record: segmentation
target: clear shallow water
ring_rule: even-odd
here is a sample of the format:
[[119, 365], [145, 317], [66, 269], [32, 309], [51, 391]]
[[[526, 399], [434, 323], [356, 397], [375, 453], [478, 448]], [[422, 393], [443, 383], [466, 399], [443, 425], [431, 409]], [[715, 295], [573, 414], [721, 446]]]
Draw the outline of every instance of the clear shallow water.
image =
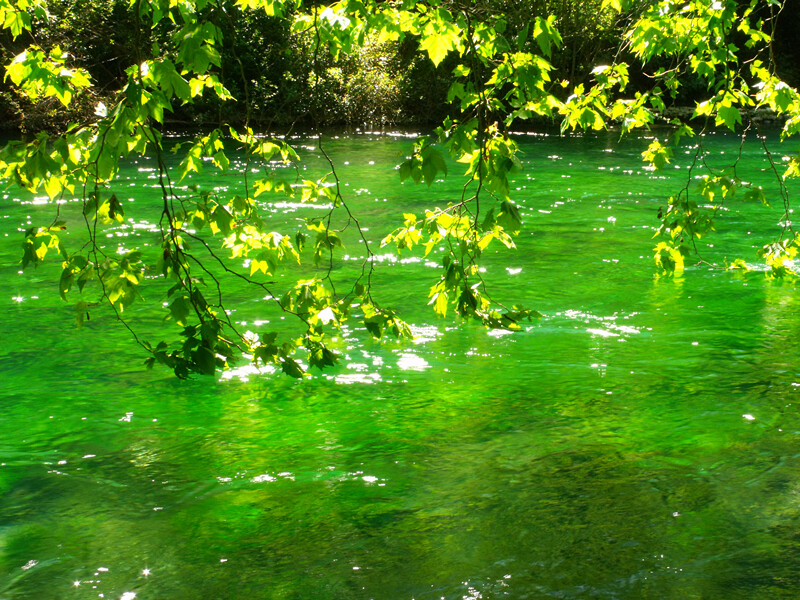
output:
[[[436, 320], [425, 308], [425, 291], [438, 273], [416, 254], [380, 260], [375, 278], [380, 292], [416, 326], [416, 343], [373, 342], [356, 331], [343, 340], [341, 366], [303, 383], [241, 369], [221, 378], [178, 381], [162, 370], [143, 371], [137, 349], [107, 314], [97, 311], [82, 332], [74, 329], [71, 309], [61, 304], [47, 268], [19, 274], [19, 227], [49, 208], [4, 198], [0, 228], [0, 599], [175, 598], [420, 599], [503, 598], [796, 598], [800, 592], [800, 425], [795, 404], [800, 397], [800, 313], [794, 285], [694, 267], [678, 279], [654, 279], [651, 249], [655, 213], [686, 171], [656, 175], [643, 170], [638, 157], [647, 141], [530, 136], [521, 140], [529, 165], [517, 178], [518, 200], [527, 219], [517, 253], [487, 256], [487, 275], [498, 297], [539, 309], [546, 317], [516, 335], [493, 335], [476, 326]], [[432, 188], [398, 183], [392, 169], [409, 140], [362, 135], [329, 142], [353, 198], [375, 244], [407, 213], [459, 192], [458, 174]], [[740, 257], [756, 262], [753, 249], [772, 237], [778, 210], [736, 204], [718, 225], [706, 258]], [[148, 166], [140, 163], [127, 172], [140, 227], [119, 230], [119, 243], [134, 234], [146, 241]], [[258, 299], [243, 298], [237, 320], [275, 319]], [[145, 331], [161, 326], [151, 309], [161, 298], [149, 298], [135, 309]], [[358, 267], [359, 247], [351, 240], [336, 267], [343, 277]], [[276, 222], [285, 222], [314, 209], [273, 206]], [[731, 154], [738, 140], [719, 136], [709, 142], [717, 152]], [[766, 168], [756, 153], [743, 156], [753, 180]], [[236, 176], [226, 176], [200, 185], [235, 185]]]

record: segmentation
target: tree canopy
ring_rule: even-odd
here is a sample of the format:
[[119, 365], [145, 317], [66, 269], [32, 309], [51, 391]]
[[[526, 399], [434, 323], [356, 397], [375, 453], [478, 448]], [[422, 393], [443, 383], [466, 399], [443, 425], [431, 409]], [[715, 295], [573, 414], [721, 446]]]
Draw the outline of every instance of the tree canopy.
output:
[[[665, 202], [655, 252], [656, 268], [668, 274], [680, 269], [696, 254], [695, 240], [710, 233], [723, 206], [737, 200], [777, 204], [781, 227], [761, 251], [771, 277], [794, 276], [793, 262], [800, 242], [792, 227], [787, 180], [800, 175], [800, 155], [776, 160], [754, 117], [764, 109], [781, 122], [783, 139], [800, 132], [800, 95], [780, 76], [775, 57], [775, 33], [784, 4], [777, 0], [659, 1], [603, 0], [577, 12], [550, 13], [550, 2], [523, 3], [528, 12], [498, 0], [469, 1], [345, 0], [331, 4], [276, 0], [140, 0], [114, 5], [114, 18], [129, 27], [128, 65], [113, 64], [114, 73], [92, 74], [76, 57], [54, 31], [47, 3], [36, 0], [0, 0], [4, 50], [16, 49], [4, 71], [14, 96], [31, 107], [47, 105], [51, 115], [63, 110], [73, 120], [8, 143], [0, 153], [0, 175], [5, 182], [48, 197], [55, 205], [53, 220], [25, 230], [22, 263], [28, 269], [48, 259], [62, 262], [58, 293], [75, 304], [79, 323], [98, 301], [110, 307], [148, 354], [147, 364], [163, 363], [180, 376], [214, 372], [245, 356], [295, 377], [337, 362], [329, 341], [347, 320], [361, 321], [372, 336], [411, 336], [408, 324], [372, 292], [375, 246], [368, 242], [330, 158], [328, 173], [316, 180], [303, 179], [298, 152], [274, 127], [280, 114], [265, 117], [256, 88], [279, 84], [246, 76], [248, 41], [291, 63], [311, 91], [307, 104], [319, 150], [327, 157], [320, 115], [313, 103], [330, 92], [331, 68], [356, 57], [362, 68], [361, 94], [381, 87], [380, 73], [393, 68], [379, 49], [390, 43], [405, 63], [423, 60], [448, 82], [442, 124], [415, 142], [413, 152], [399, 164], [399, 178], [430, 186], [447, 172], [447, 155], [465, 167], [462, 196], [447, 204], [409, 215], [380, 244], [397, 250], [447, 248], [427, 301], [438, 315], [456, 314], [494, 328], [514, 329], [538, 315], [532, 307], [507, 306], [491, 296], [481, 277], [480, 260], [489, 247], [515, 248], [514, 239], [523, 226], [508, 177], [521, 166], [510, 130], [533, 118], [558, 121], [562, 131], [616, 129], [621, 133], [660, 125], [642, 158], [656, 170], [669, 164], [679, 146], [691, 139], [694, 151], [686, 185]], [[109, 252], [101, 243], [107, 226], [123, 220], [131, 207], [120, 202], [118, 177], [121, 161], [143, 156], [155, 157], [161, 199], [158, 247]], [[728, 129], [761, 144], [780, 185], [780, 198], [769, 198], [742, 173], [735, 158], [724, 169], [708, 166], [702, 133], [713, 127]], [[224, 298], [224, 279], [239, 279], [296, 321], [296, 327], [245, 332], [230, 318]], [[166, 318], [176, 325], [177, 336], [153, 342], [140, 338], [126, 311], [146, 287], [164, 291]], [[299, 228], [271, 231], [261, 212], [263, 199], [274, 194], [325, 207], [321, 217], [306, 219]], [[330, 266], [341, 245], [341, 222], [358, 230], [365, 258], [359, 274], [343, 290], [332, 286]], [[176, 150], [163, 133], [170, 114], [186, 114], [203, 101], [219, 108], [217, 120]], [[246, 166], [240, 192], [200, 190], [190, 184], [191, 174], [209, 169], [229, 171], [233, 152], [242, 153]], [[320, 267], [312, 279], [300, 275], [285, 289], [273, 283], [275, 272], [308, 261]], [[690, 89], [695, 102], [691, 120], [669, 119], [669, 110]], [[580, 71], [588, 56], [602, 55], [578, 44], [580, 39], [612, 51], [590, 70]], [[63, 211], [78, 209], [86, 227], [79, 231], [68, 230]], [[170, 169], [168, 151], [177, 151], [180, 165]], [[571, 39], [571, 58], [557, 52]], [[748, 268], [739, 259], [728, 268]], [[577, 34], [597, 27], [594, 37]], [[62, 198], [79, 199], [60, 207]]]

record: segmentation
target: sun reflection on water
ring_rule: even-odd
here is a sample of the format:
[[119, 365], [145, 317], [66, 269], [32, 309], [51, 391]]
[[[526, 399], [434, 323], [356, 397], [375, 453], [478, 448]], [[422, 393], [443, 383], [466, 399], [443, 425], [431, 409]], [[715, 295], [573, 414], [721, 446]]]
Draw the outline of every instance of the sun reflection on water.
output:
[[397, 365], [401, 370], [412, 371], [423, 371], [430, 367], [429, 363], [422, 357], [410, 352], [400, 352]]

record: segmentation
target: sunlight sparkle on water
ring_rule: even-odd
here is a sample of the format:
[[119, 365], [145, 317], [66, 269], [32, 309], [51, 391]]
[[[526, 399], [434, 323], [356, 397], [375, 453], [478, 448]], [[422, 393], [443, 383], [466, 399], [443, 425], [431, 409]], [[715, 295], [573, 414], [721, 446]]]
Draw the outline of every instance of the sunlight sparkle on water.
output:
[[400, 353], [400, 357], [397, 365], [401, 370], [418, 371], [422, 371], [431, 366], [421, 357], [412, 353]]
[[271, 365], [256, 366], [255, 364], [250, 363], [223, 372], [219, 378], [223, 381], [228, 381], [236, 379], [246, 383], [251, 375], [270, 374], [275, 372], [277, 370]]
[[486, 333], [491, 337], [498, 338], [513, 334], [514, 331], [506, 329], [491, 329]]
[[345, 373], [337, 375], [334, 379], [336, 383], [343, 384], [365, 383], [370, 384], [381, 381], [380, 375], [376, 373]]
[[350, 363], [346, 365], [348, 369], [359, 372], [363, 372], [369, 370], [370, 366], [364, 363]]
[[320, 203], [319, 204], [290, 202], [281, 201], [273, 203], [270, 206], [275, 209], [285, 209], [283, 213], [293, 212], [300, 208], [305, 209], [328, 210], [334, 207], [329, 203], [324, 204]]
[[22, 201], [21, 204], [26, 205], [44, 205], [49, 203], [49, 197], [45, 196], [38, 196], [29, 201]]
[[398, 257], [394, 254], [389, 253], [382, 255], [374, 255], [369, 257], [368, 260], [371, 262], [379, 262], [377, 263], [387, 262], [394, 263], [398, 261]]
[[410, 325], [413, 337], [413, 344], [421, 344], [436, 341], [442, 334], [436, 326], [420, 326]]
[[639, 313], [633, 312], [621, 317], [616, 314], [608, 316], [599, 316], [584, 312], [575, 310], [568, 310], [561, 313], [556, 313], [556, 316], [562, 316], [572, 320], [577, 320], [582, 321], [587, 324], [599, 324], [603, 327], [589, 327], [586, 331], [592, 335], [609, 338], [612, 337], [619, 337], [629, 334], [640, 334], [640, 328], [626, 325], [619, 325], [616, 321], [619, 319], [626, 320], [635, 316]]
[[590, 328], [586, 331], [593, 335], [604, 337], [619, 337], [619, 334], [608, 331], [601, 329]]

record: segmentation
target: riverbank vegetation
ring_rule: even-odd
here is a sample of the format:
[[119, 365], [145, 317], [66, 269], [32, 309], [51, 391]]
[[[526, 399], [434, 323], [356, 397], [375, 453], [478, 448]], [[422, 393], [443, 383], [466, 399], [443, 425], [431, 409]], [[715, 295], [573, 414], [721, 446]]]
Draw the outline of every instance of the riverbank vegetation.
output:
[[[680, 147], [694, 152], [685, 186], [664, 202], [655, 262], [663, 273], [678, 271], [697, 253], [696, 239], [709, 234], [726, 205], [735, 199], [778, 205], [779, 231], [761, 250], [771, 277], [792, 276], [798, 241], [792, 228], [787, 180], [800, 175], [800, 157], [775, 157], [750, 117], [765, 108], [782, 124], [784, 138], [800, 132], [800, 97], [794, 87], [796, 15], [778, 0], [690, 2], [599, 0], [377, 2], [353, 0], [328, 5], [278, 0], [164, 0], [43, 2], [0, 0], [6, 72], [2, 94], [6, 120], [25, 134], [0, 153], [1, 177], [56, 203], [75, 198], [85, 225], [79, 232], [58, 208], [53, 220], [25, 231], [23, 266], [30, 267], [54, 259], [62, 264], [59, 293], [74, 302], [79, 322], [97, 301], [111, 309], [149, 354], [148, 364], [163, 363], [183, 378], [193, 372], [212, 373], [245, 354], [295, 377], [338, 360], [330, 342], [347, 320], [357, 320], [374, 336], [411, 336], [407, 323], [372, 292], [377, 246], [368, 241], [359, 215], [353, 212], [332, 160], [325, 175], [305, 178], [297, 151], [283, 134], [299, 126], [311, 132], [325, 157], [325, 127], [418, 124], [429, 130], [398, 165], [399, 178], [431, 186], [456, 163], [465, 171], [463, 193], [407, 215], [380, 245], [426, 253], [442, 246], [441, 271], [425, 299], [440, 317], [455, 314], [493, 328], [516, 329], [536, 311], [492, 296], [481, 275], [482, 254], [512, 248], [522, 225], [509, 180], [519, 165], [512, 130], [555, 122], [564, 130], [634, 129], [665, 125], [642, 155], [654, 170], [666, 167]], [[157, 246], [132, 248], [109, 244], [105, 231], [129, 217], [118, 195], [120, 160], [153, 156], [162, 197]], [[702, 133], [713, 127], [727, 128], [761, 144], [781, 187], [777, 198], [769, 198], [731, 163], [723, 167], [707, 165]], [[295, 326], [246, 332], [229, 317], [223, 281], [230, 276], [247, 282], [255, 294], [294, 320]], [[166, 316], [176, 325], [175, 335], [153, 343], [140, 338], [126, 312], [147, 286], [164, 291]], [[272, 232], [261, 212], [274, 196], [321, 206], [321, 215]], [[345, 287], [331, 278], [346, 229], [355, 230], [364, 260], [359, 273]], [[229, 172], [234, 151], [245, 166], [236, 190], [199, 189], [191, 176], [209, 168]], [[181, 126], [196, 133], [191, 142], [172, 149], [163, 136]], [[668, 118], [671, 107], [693, 105], [690, 123]], [[279, 268], [298, 274], [286, 285], [274, 283]], [[177, 151], [179, 166], [168, 167], [167, 150]], [[726, 266], [750, 268], [742, 259]]]
[[[448, 91], [456, 79], [452, 71], [458, 58], [453, 54], [436, 66], [419, 49], [419, 36], [411, 35], [399, 40], [378, 40], [379, 35], [367, 35], [357, 46], [336, 56], [315, 53], [314, 32], [293, 30], [290, 14], [272, 15], [243, 3], [222, 3], [208, 15], [221, 35], [214, 47], [219, 54], [218, 76], [233, 97], [222, 103], [216, 95], [203, 95], [186, 104], [174, 106], [164, 119], [171, 128], [202, 130], [228, 121], [242, 125], [247, 115], [252, 126], [267, 130], [290, 126], [309, 127], [320, 123], [330, 127], [434, 126], [453, 113], [448, 101]], [[155, 44], [165, 44], [180, 31], [177, 23], [165, 18], [153, 29], [136, 26], [135, 5], [128, 0], [50, 0], [42, 5], [43, 12], [31, 14], [31, 32], [13, 39], [7, 28], [3, 35], [4, 61], [9, 62], [33, 40], [47, 52], [56, 47], [69, 56], [69, 65], [86, 70], [93, 84], [91, 92], [80, 96], [67, 107], [50, 97], [33, 98], [17, 89], [6, 77], [0, 86], [2, 127], [10, 131], [56, 130], [76, 119], [91, 117], [97, 101], [113, 102], [114, 95], [127, 84], [126, 66], [142, 62], [149, 54], [142, 49]], [[631, 61], [630, 49], [620, 43], [627, 28], [648, 3], [634, 1], [618, 12], [602, 1], [557, 0], [516, 2], [484, 0], [470, 9], [478, 19], [491, 15], [502, 15], [506, 35], [516, 35], [537, 18], [552, 17], [561, 39], [548, 58], [556, 78], [570, 84], [554, 92], [563, 100], [570, 95], [572, 85], [591, 84], [594, 67], [619, 59]], [[783, 10], [772, 44], [775, 66], [783, 81], [795, 88], [800, 80], [800, 51], [793, 42], [800, 31], [800, 2], [788, 2], [793, 5]], [[680, 85], [670, 103], [680, 108], [702, 100], [707, 84], [697, 72], [681, 73]], [[643, 72], [631, 74], [630, 88], [641, 91], [651, 88], [651, 80]], [[446, 10], [459, 11], [457, 3], [443, 3]], [[303, 6], [287, 8], [295, 15]]]

